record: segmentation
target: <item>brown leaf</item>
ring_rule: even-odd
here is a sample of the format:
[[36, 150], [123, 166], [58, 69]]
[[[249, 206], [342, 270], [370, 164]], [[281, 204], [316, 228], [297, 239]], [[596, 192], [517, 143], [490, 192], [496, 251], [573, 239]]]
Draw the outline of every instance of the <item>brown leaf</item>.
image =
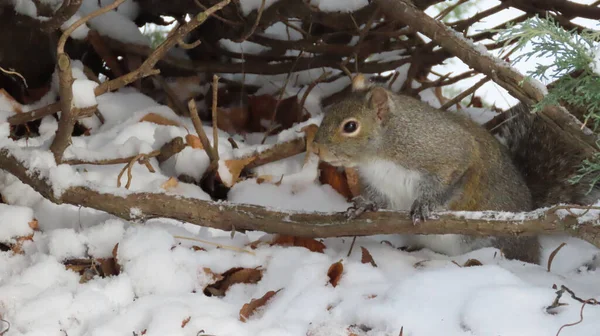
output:
[[15, 238], [16, 242], [11, 246], [11, 251], [15, 254], [22, 254], [23, 252], [23, 244], [28, 241], [32, 241], [33, 239], [33, 233], [29, 235]]
[[361, 261], [363, 264], [368, 263], [372, 263], [370, 264], [374, 267], [377, 267], [377, 265], [374, 260], [372, 256], [369, 251], [365, 248], [361, 246], [362, 254]]
[[118, 256], [118, 249], [119, 243], [117, 243], [114, 247], [112, 251], [112, 255], [115, 262], [116, 271], [120, 273], [120, 265], [118, 261], [117, 254]]
[[193, 249], [191, 250], [198, 251], [208, 251], [205, 248], [194, 245], [195, 246], [190, 247]]
[[195, 149], [203, 149], [203, 146], [200, 140], [196, 135], [189, 134], [185, 136], [186, 142], [186, 143], [191, 147]]
[[114, 258], [100, 258], [96, 260], [100, 263], [100, 268], [102, 272], [103, 276], [108, 276], [119, 275], [120, 270], [119, 270], [115, 260]]
[[263, 132], [268, 130], [262, 125], [262, 120], [271, 121], [272, 119], [276, 104], [277, 104], [277, 100], [270, 95], [266, 94], [258, 96], [248, 96], [248, 103], [249, 112], [248, 131], [251, 132]]
[[308, 115], [303, 112], [301, 108], [298, 100], [298, 96], [291, 96], [291, 97], [281, 100], [278, 107], [275, 121], [285, 129], [292, 127], [295, 123], [304, 121], [308, 119]]
[[311, 238], [299, 237], [292, 236], [286, 235], [276, 235], [271, 243], [271, 246], [275, 245], [282, 246], [292, 246], [303, 247], [313, 252], [323, 253], [326, 247], [323, 243]]
[[171, 177], [161, 185], [161, 187], [162, 189], [167, 190], [177, 187], [178, 184], [178, 180], [176, 179], [177, 178]]
[[334, 287], [336, 287], [338, 283], [341, 278], [343, 271], [343, 265], [341, 261], [341, 260], [330, 266], [328, 271], [327, 274], [329, 278], [329, 283]]
[[283, 175], [276, 178], [275, 176], [271, 175], [261, 175], [256, 178], [256, 183], [258, 184], [269, 183], [273, 184], [277, 186], [281, 185], [281, 184], [283, 180]]
[[239, 317], [240, 321], [245, 322], [253, 315], [255, 314], [257, 309], [263, 307], [268, 301], [270, 299], [277, 293], [282, 289], [275, 291], [270, 291], [258, 299], [253, 299], [248, 303], [244, 304], [239, 313]]
[[469, 259], [463, 264], [463, 267], [482, 266], [483, 265], [479, 260], [475, 259]]
[[140, 119], [140, 122], [149, 122], [161, 125], [172, 126], [180, 126], [180, 124], [176, 122], [166, 118], [158, 114], [150, 112]]
[[348, 200], [352, 199], [353, 197], [352, 193], [349, 186], [344, 172], [339, 170], [335, 167], [328, 164], [329, 163], [321, 162], [320, 161], [319, 166], [320, 171], [319, 180], [322, 184], [327, 184]]
[[233, 268], [220, 275], [222, 279], [210, 286], [211, 288], [210, 293], [217, 296], [224, 296], [230, 286], [241, 283], [248, 284], [254, 284], [262, 279], [263, 270], [258, 268]]
[[35, 231], [39, 231], [39, 221], [38, 223], [37, 219], [34, 219], [28, 223], [31, 229]]
[[360, 184], [359, 180], [358, 171], [354, 168], [345, 168], [345, 174], [347, 183], [353, 197], [360, 195]]
[[236, 106], [228, 108], [218, 108], [217, 127], [222, 130], [231, 134], [242, 134], [248, 132], [248, 126], [249, 114], [247, 106]]
[[232, 181], [224, 181], [221, 177], [221, 181], [228, 187], [231, 187], [238, 182], [240, 174], [245, 167], [247, 165], [256, 159], [256, 156], [249, 157], [238, 159], [225, 160], [225, 165], [229, 171], [232, 177]]
[[188, 317], [182, 321], [181, 328], [183, 328], [188, 324], [191, 319], [191, 316]]

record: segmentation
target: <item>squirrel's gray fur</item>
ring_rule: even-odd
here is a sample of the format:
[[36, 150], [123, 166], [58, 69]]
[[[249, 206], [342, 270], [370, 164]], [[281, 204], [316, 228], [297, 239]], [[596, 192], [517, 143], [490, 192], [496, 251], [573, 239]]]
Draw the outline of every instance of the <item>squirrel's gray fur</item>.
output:
[[519, 103], [505, 113], [507, 118], [498, 128], [498, 134], [509, 150], [512, 159], [524, 178], [531, 192], [534, 209], [563, 203], [585, 205], [591, 204], [600, 199], [600, 188], [596, 185], [590, 190], [591, 177], [587, 176], [575, 184], [568, 181], [574, 176], [585, 158], [585, 154], [569, 145], [565, 138], [539, 119], [541, 117], [536, 113], [530, 113], [530, 109], [526, 105]]
[[[362, 188], [361, 195], [355, 199], [356, 210], [381, 207], [399, 210], [410, 210], [414, 220], [425, 219], [431, 211], [440, 209], [463, 210], [529, 211], [538, 207], [562, 202], [584, 204], [592, 202], [600, 196], [597, 188], [589, 195], [586, 181], [574, 186], [568, 181], [583, 159], [583, 155], [574, 151], [557, 135], [550, 132], [544, 124], [536, 121], [537, 116], [521, 110], [526, 107], [520, 104], [510, 111], [511, 119], [500, 127], [500, 136], [505, 138], [506, 148], [486, 130], [467, 117], [453, 112], [440, 111], [413, 97], [394, 93], [381, 87], [359, 88], [346, 98], [330, 107], [315, 137], [315, 148], [322, 160], [337, 166], [349, 166], [358, 168]], [[470, 250], [487, 246], [499, 247], [507, 258], [539, 263], [540, 247], [538, 237], [516, 237], [478, 238], [453, 235], [414, 235], [413, 243], [436, 250], [435, 245], [447, 238], [458, 238], [458, 249], [450, 253], [464, 253]], [[361, 127], [358, 132], [351, 135], [342, 127], [349, 121], [358, 121]]]

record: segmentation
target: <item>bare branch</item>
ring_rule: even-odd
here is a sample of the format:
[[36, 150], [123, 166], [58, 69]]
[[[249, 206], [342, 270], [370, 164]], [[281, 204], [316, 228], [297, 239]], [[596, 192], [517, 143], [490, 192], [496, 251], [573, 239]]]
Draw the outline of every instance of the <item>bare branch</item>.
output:
[[[0, 168], [14, 175], [49, 200], [58, 204], [73, 204], [100, 210], [127, 220], [135, 220], [157, 218], [170, 218], [198, 225], [225, 230], [257, 230], [265, 232], [286, 234], [305, 237], [333, 237], [399, 233], [412, 234], [446, 234], [451, 233], [478, 236], [496, 236], [568, 234], [585, 240], [600, 247], [600, 228], [590, 223], [578, 224], [576, 217], [566, 212], [559, 214], [559, 210], [570, 208], [561, 206], [543, 211], [517, 215], [513, 218], [498, 220], [498, 212], [490, 212], [480, 217], [465, 219], [472, 213], [466, 212], [437, 214], [436, 217], [415, 226], [407, 212], [381, 211], [363, 214], [360, 218], [350, 221], [341, 213], [332, 214], [314, 213], [296, 213], [271, 211], [263, 207], [239, 204], [215, 203], [201, 200], [155, 193], [130, 193], [125, 196], [119, 196], [90, 189], [86, 187], [69, 187], [60, 196], [56, 196], [49, 182], [40, 176], [40, 172], [28, 171], [19, 160], [6, 149], [1, 149], [0, 154]], [[136, 213], [141, 213], [142, 217], [136, 217]], [[140, 211], [132, 212], [133, 207]]]

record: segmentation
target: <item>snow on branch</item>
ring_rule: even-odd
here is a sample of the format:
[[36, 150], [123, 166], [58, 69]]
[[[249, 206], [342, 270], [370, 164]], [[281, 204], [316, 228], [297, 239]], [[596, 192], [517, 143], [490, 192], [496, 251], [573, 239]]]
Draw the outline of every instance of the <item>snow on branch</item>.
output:
[[[126, 220], [146, 220], [154, 218], [170, 218], [197, 225], [229, 231], [257, 230], [265, 232], [307, 237], [334, 237], [400, 233], [409, 234], [461, 234], [479, 236], [537, 235], [542, 234], [568, 234], [585, 240], [600, 248], [600, 226], [594, 225], [600, 212], [595, 208], [588, 209], [577, 206], [561, 206], [525, 213], [481, 212], [452, 212], [439, 213], [436, 217], [414, 226], [407, 212], [381, 211], [363, 214], [360, 218], [348, 221], [343, 214], [281, 212], [258, 206], [210, 202], [196, 199], [157, 193], [127, 193], [125, 197], [103, 192], [99, 192], [88, 187], [76, 186], [68, 188], [59, 196], [55, 195], [52, 186], [41, 171], [30, 171], [7, 149], [1, 149], [0, 154], [0, 168], [9, 172], [54, 203], [78, 205], [103, 211]], [[120, 188], [119, 193], [124, 194]]]

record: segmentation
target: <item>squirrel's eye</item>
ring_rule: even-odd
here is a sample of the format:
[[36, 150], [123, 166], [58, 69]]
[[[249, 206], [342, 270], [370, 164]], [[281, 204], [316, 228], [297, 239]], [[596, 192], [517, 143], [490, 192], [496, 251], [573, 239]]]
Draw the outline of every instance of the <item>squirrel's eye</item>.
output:
[[358, 125], [356, 121], [348, 121], [343, 125], [343, 129], [345, 133], [352, 133], [356, 131], [358, 127]]

